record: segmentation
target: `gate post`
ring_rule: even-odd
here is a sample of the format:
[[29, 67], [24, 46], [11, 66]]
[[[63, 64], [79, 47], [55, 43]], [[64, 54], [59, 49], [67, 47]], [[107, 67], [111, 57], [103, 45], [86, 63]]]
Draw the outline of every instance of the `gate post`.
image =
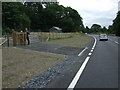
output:
[[13, 35], [12, 33], [13, 39], [13, 46], [16, 46], [16, 42], [17, 44], [16, 39], [16, 31], [13, 31]]

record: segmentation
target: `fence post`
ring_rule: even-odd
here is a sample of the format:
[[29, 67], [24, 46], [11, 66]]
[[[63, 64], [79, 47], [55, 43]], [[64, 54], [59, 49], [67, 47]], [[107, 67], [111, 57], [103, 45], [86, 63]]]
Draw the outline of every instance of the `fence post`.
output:
[[12, 34], [13, 38], [13, 46], [16, 46], [16, 31], [13, 31], [13, 36]]
[[7, 34], [7, 45], [9, 48], [9, 34]]

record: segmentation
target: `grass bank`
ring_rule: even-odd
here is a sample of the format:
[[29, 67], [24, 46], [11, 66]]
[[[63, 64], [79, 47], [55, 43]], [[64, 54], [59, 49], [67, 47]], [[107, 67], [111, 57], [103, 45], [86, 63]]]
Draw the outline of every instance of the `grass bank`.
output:
[[51, 67], [60, 62], [66, 59], [67, 57], [68, 56], [57, 54], [47, 53], [34, 51], [30, 50], [27, 50], [15, 48], [10, 47], [8, 48], [9, 47], [4, 48], [6, 47], [2, 48], [2, 87], [5, 88], [16, 88], [23, 85], [29, 80], [33, 77], [37, 75], [50, 67]]
[[76, 33], [71, 36], [73, 37], [61, 39], [53, 40], [48, 41], [47, 43], [53, 44], [57, 44], [66, 46], [77, 47], [82, 47], [80, 48], [86, 47], [84, 46], [92, 40], [92, 37], [86, 35], [81, 33]]

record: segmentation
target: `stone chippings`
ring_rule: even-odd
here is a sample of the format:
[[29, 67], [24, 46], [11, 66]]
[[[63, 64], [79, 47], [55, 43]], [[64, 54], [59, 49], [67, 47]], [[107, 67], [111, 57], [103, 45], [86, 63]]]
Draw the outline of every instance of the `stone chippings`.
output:
[[60, 73], [61, 75], [61, 71], [65, 68], [67, 68], [65, 67], [69, 65], [76, 59], [74, 58], [79, 58], [76, 56], [69, 56], [68, 59], [67, 59], [64, 61], [48, 69], [42, 73], [37, 76], [36, 76], [25, 84], [27, 85], [24, 86], [19, 88], [44, 88], [49, 82], [55, 78], [55, 76], [59, 75]]

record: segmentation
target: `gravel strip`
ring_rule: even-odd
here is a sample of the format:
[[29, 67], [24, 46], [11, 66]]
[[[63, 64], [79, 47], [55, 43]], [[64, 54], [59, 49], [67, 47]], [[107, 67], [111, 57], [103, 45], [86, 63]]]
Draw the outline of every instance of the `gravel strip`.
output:
[[34, 43], [34, 44], [23, 46], [25, 45], [22, 46], [18, 45], [17, 47], [25, 49], [28, 49], [38, 51], [46, 52], [58, 54], [69, 55], [78, 55], [78, 54], [83, 48], [74, 47], [59, 45], [55, 44], [51, 44], [39, 43]]
[[64, 61], [48, 69], [44, 72], [35, 77], [29, 81], [28, 82], [25, 86], [19, 88], [45, 88], [46, 85], [55, 78], [55, 76], [59, 75], [60, 73], [61, 75], [62, 70], [66, 68], [66, 66], [67, 68], [69, 64], [70, 66], [72, 62], [73, 63], [75, 59], [79, 59], [78, 58], [77, 56], [69, 56], [68, 59], [67, 59]]

